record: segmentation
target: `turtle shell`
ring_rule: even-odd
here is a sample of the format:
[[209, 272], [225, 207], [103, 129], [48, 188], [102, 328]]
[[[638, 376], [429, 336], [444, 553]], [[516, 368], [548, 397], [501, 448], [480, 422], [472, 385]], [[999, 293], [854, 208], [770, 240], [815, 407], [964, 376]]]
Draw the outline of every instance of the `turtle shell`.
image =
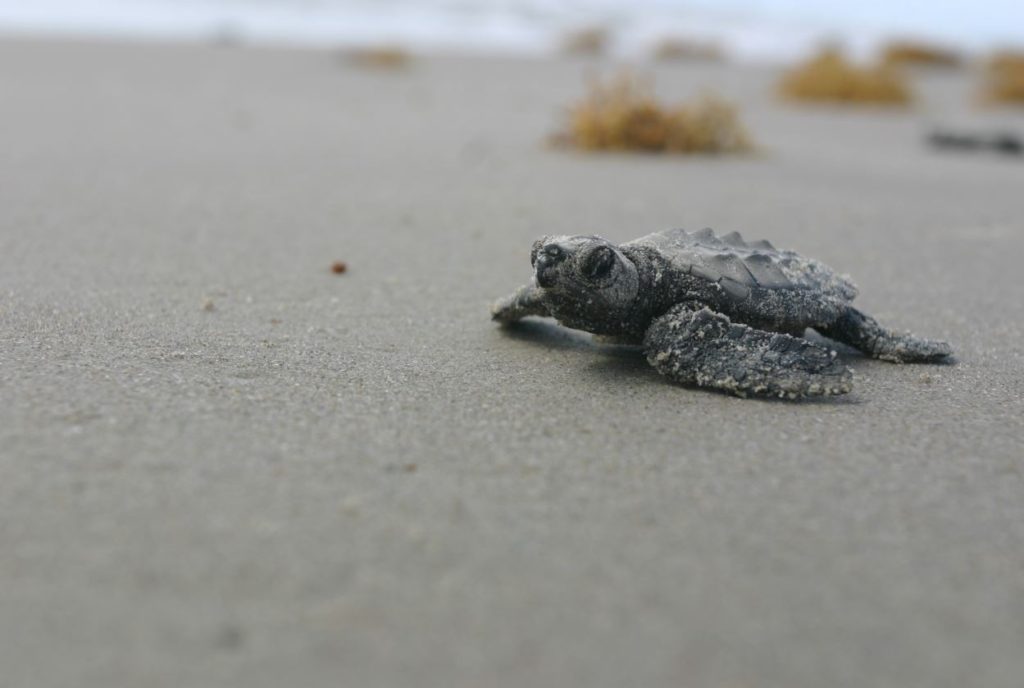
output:
[[622, 248], [633, 247], [651, 249], [661, 258], [662, 269], [670, 271], [673, 277], [685, 275], [716, 285], [715, 291], [719, 296], [716, 304], [728, 313], [751, 316], [743, 319], [761, 324], [777, 323], [788, 328], [827, 322], [844, 309], [857, 295], [857, 289], [849, 278], [838, 274], [825, 264], [792, 251], [778, 249], [765, 240], [747, 242], [737, 231], [718, 236], [708, 228], [693, 232], [677, 229], [651, 234], [625, 244]]

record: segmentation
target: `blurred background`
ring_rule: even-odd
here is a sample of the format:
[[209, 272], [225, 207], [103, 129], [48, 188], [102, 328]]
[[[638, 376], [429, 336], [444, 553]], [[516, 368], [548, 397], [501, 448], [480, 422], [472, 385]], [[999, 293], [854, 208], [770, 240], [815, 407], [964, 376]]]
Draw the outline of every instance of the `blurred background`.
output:
[[868, 0], [862, 2], [779, 0], [420, 0], [31, 0], [0, 1], [0, 27], [3, 31], [155, 38], [228, 40], [322, 45], [399, 42], [410, 48], [538, 54], [552, 50], [565, 32], [585, 25], [614, 28], [614, 51], [624, 55], [637, 54], [664, 34], [712, 42], [738, 59], [783, 60], [796, 58], [823, 40], [840, 41], [855, 53], [866, 54], [887, 38], [898, 36], [947, 43], [972, 53], [1022, 41], [1024, 4], [1016, 0], [983, 0], [979, 2], [910, 0], [899, 2]]

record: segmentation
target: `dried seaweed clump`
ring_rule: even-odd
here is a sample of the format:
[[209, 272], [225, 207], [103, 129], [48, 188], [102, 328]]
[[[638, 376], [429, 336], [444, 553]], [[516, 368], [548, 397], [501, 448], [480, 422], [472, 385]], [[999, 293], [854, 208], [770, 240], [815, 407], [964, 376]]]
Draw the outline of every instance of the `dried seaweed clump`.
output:
[[1024, 52], [1002, 51], [997, 53], [989, 60], [988, 65], [984, 97], [988, 102], [1000, 104], [1024, 104]]
[[962, 57], [956, 51], [946, 47], [922, 42], [910, 41], [893, 41], [886, 45], [882, 52], [882, 62], [887, 65], [894, 66], [917, 66], [951, 68], [957, 67], [962, 64]]
[[1007, 49], [994, 52], [987, 61], [987, 66], [989, 70], [996, 71], [1004, 69], [1019, 69], [1024, 68], [1024, 51], [1020, 50], [1011, 50]]
[[691, 104], [666, 107], [654, 98], [649, 85], [626, 73], [605, 84], [595, 81], [586, 99], [570, 111], [568, 131], [556, 138], [560, 142], [584, 150], [597, 150], [684, 153], [730, 153], [751, 151], [752, 143], [733, 106], [720, 98], [708, 94]]
[[384, 69], [399, 69], [408, 67], [412, 60], [411, 54], [403, 48], [398, 46], [375, 46], [355, 49], [348, 52], [347, 56], [350, 61], [357, 66]]
[[674, 37], [669, 37], [661, 40], [654, 45], [652, 55], [656, 60], [669, 62], [674, 61], [721, 61], [725, 58], [721, 47], [713, 43]]
[[781, 81], [780, 89], [783, 96], [792, 100], [893, 105], [905, 105], [911, 101], [911, 91], [898, 71], [884, 64], [870, 67], [860, 67], [847, 61], [840, 52], [834, 49], [827, 49], [786, 74]]
[[563, 50], [566, 54], [582, 56], [598, 56], [604, 54], [608, 49], [610, 41], [610, 33], [605, 27], [585, 27], [568, 33], [564, 37], [562, 43]]

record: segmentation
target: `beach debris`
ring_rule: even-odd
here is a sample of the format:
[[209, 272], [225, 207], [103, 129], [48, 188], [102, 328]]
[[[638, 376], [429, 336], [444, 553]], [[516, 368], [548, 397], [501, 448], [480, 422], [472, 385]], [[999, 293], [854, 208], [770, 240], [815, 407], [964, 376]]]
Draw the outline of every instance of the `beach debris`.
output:
[[380, 46], [370, 46], [348, 50], [345, 55], [352, 64], [362, 67], [378, 69], [401, 69], [406, 68], [412, 63], [412, 55], [404, 48], [394, 45], [382, 45]]
[[991, 76], [997, 76], [1018, 75], [1024, 71], [1024, 49], [1017, 50], [1006, 49], [996, 51], [986, 60], [984, 67], [987, 73]]
[[599, 26], [583, 27], [569, 32], [562, 38], [562, 49], [565, 54], [580, 56], [599, 56], [607, 52], [610, 43], [611, 35], [607, 28]]
[[935, 148], [951, 150], [968, 151], [987, 151], [1016, 156], [1024, 155], [1024, 139], [1010, 132], [981, 133], [938, 130], [931, 133], [928, 137], [928, 143]]
[[852, 305], [858, 290], [851, 281], [822, 263], [788, 250], [779, 250], [766, 241], [746, 242], [738, 232], [718, 236], [710, 229], [691, 232], [676, 228], [617, 245], [597, 236], [545, 236], [535, 241], [530, 255], [534, 273], [531, 282], [492, 305], [492, 318], [506, 327], [527, 316], [551, 316], [564, 326], [601, 336], [603, 340], [642, 346], [648, 362], [659, 372], [677, 382], [720, 390], [739, 396], [790, 398], [846, 394], [852, 387], [852, 374], [831, 347], [799, 337], [808, 327], [874, 358], [898, 363], [943, 361], [953, 353], [949, 344], [887, 329]]
[[1024, 49], [1019, 50], [1009, 49], [1002, 49], [994, 52], [987, 60], [987, 68], [992, 70], [1007, 69], [1005, 68], [1013, 69], [1020, 68], [1024, 63]]
[[857, 103], [900, 106], [908, 104], [912, 98], [911, 90], [898, 70], [889, 65], [859, 66], [848, 61], [837, 48], [826, 48], [809, 60], [786, 73], [780, 83], [780, 94], [790, 100], [842, 103]]
[[678, 37], [664, 37], [653, 46], [652, 55], [655, 60], [668, 62], [675, 61], [723, 61], [724, 53], [720, 46], [712, 42]]
[[238, 650], [244, 643], [245, 637], [245, 633], [242, 628], [234, 624], [226, 624], [218, 632], [214, 640], [214, 644], [218, 649], [227, 650]]
[[883, 48], [881, 54], [881, 63], [892, 66], [914, 66], [948, 68], [953, 68], [961, 66], [963, 62], [962, 56], [954, 49], [944, 46], [921, 41], [907, 40], [897, 40], [888, 43]]
[[211, 312], [216, 310], [215, 304], [212, 298], [206, 297], [201, 301], [200, 306], [202, 311], [207, 312]]
[[1002, 133], [995, 136], [991, 141], [991, 147], [997, 152], [1010, 155], [1021, 155], [1024, 151], [1024, 144], [1019, 136], [1008, 133]]
[[338, 275], [346, 273], [348, 269], [348, 266], [346, 262], [337, 260], [332, 263], [330, 267], [330, 271], [334, 274]]
[[625, 72], [605, 84], [597, 80], [592, 83], [590, 91], [581, 103], [570, 109], [567, 129], [552, 136], [552, 143], [590, 151], [630, 151], [678, 153], [735, 153], [752, 151], [753, 144], [733, 105], [716, 95], [706, 94], [691, 103], [669, 106], [659, 103], [653, 95], [650, 83]]
[[1024, 52], [1008, 51], [999, 51], [991, 57], [987, 64], [985, 85], [982, 99], [989, 104], [1009, 104], [1024, 105]]

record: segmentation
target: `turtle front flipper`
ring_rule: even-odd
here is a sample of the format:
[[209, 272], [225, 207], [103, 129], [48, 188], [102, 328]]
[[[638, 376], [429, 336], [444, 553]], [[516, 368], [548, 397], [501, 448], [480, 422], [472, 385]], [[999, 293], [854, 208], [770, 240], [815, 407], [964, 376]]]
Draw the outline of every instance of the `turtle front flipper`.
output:
[[492, 319], [503, 324], [508, 324], [528, 316], [550, 316], [549, 311], [540, 299], [541, 291], [535, 285], [529, 284], [521, 287], [512, 294], [496, 301], [491, 308]]
[[846, 394], [852, 387], [852, 373], [837, 358], [835, 352], [801, 338], [754, 329], [746, 325], [731, 322], [728, 317], [700, 305], [680, 304], [652, 322], [646, 333], [644, 344], [647, 359], [655, 369], [677, 382], [718, 389], [740, 396], [757, 396], [789, 398]]
[[952, 347], [945, 342], [921, 338], [911, 334], [894, 332], [883, 327], [872, 317], [850, 306], [841, 316], [828, 326], [815, 327], [820, 333], [830, 338], [851, 346], [874, 358], [897, 363], [926, 362], [938, 362], [952, 355]]

